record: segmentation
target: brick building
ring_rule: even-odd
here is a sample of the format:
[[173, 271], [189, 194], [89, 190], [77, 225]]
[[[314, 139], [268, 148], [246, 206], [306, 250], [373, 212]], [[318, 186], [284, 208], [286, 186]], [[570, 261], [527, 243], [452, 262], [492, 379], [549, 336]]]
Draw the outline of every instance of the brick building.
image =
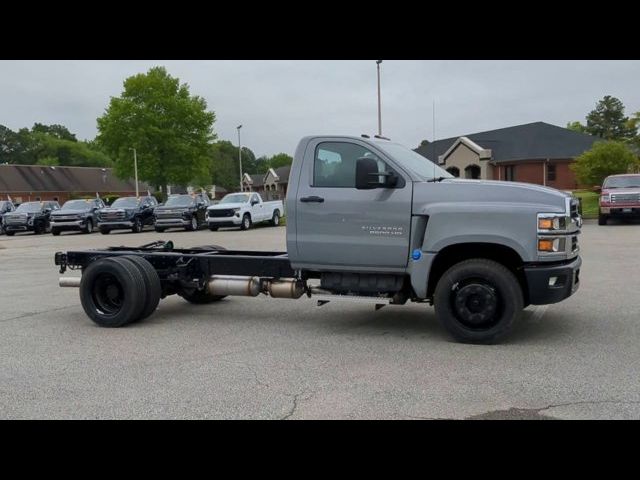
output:
[[574, 173], [569, 167], [575, 158], [591, 147], [600, 138], [542, 122], [521, 125], [429, 142], [424, 142], [415, 151], [438, 164], [457, 177], [502, 180], [524, 182], [550, 186], [562, 190], [571, 190], [579, 188]]
[[[16, 165], [2, 164], [0, 168], [0, 198], [4, 199], [9, 195], [15, 203], [21, 203], [31, 201], [55, 200], [62, 204], [72, 197], [94, 197], [97, 193], [101, 195], [114, 194], [120, 196], [135, 196], [135, 182], [131, 180], [122, 180], [116, 177], [110, 168], [84, 167], [44, 166]], [[139, 192], [146, 192], [148, 188], [147, 184], [139, 182]]]

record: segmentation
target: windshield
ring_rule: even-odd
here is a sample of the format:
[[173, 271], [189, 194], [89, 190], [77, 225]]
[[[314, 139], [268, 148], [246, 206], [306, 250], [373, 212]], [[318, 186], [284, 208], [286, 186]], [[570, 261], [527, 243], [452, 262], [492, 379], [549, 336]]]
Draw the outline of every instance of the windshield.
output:
[[194, 200], [191, 196], [187, 195], [178, 195], [176, 196], [172, 196], [167, 199], [165, 206], [190, 206], [194, 204]]
[[92, 204], [92, 200], [70, 200], [65, 203], [60, 210], [87, 210], [91, 208]]
[[620, 188], [640, 188], [640, 175], [634, 175], [636, 176], [631, 176], [611, 177], [605, 180], [603, 187], [607, 189]]
[[124, 197], [122, 198], [117, 198], [112, 205], [113, 208], [134, 208], [138, 206], [139, 201], [137, 198], [133, 197]]
[[20, 205], [16, 210], [16, 212], [29, 213], [33, 213], [40, 212], [42, 208], [42, 206], [40, 202], [28, 202]]
[[220, 202], [220, 204], [237, 203], [245, 203], [248, 201], [250, 194], [232, 194], [225, 196]]
[[437, 177], [452, 178], [454, 176], [435, 164], [425, 157], [402, 145], [395, 143], [388, 143], [376, 143], [377, 146], [388, 154], [402, 166], [408, 169], [426, 179], [439, 178]]

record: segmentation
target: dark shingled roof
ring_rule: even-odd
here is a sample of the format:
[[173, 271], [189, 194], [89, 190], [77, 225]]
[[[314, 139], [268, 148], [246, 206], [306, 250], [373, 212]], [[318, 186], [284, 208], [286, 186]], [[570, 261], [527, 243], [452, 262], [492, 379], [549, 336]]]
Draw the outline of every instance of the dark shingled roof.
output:
[[[527, 124], [464, 135], [484, 149], [492, 149], [492, 161], [499, 162], [538, 159], [562, 159], [575, 158], [592, 147], [593, 143], [602, 139], [598, 137], [577, 132], [543, 122], [536, 122]], [[459, 137], [451, 137], [422, 145], [414, 151], [437, 163], [439, 155], [443, 155]]]
[[264, 182], [264, 174], [253, 174], [249, 175], [252, 180], [252, 186], [255, 187], [263, 186]]
[[278, 181], [282, 183], [287, 182], [288, 182], [289, 177], [291, 168], [291, 165], [287, 165], [289, 166], [284, 166], [274, 169], [274, 171], [280, 180]]
[[[5, 192], [126, 192], [135, 191], [135, 182], [131, 180], [122, 180], [116, 177], [110, 168], [88, 167], [83, 167], [12, 165], [2, 164], [0, 168], [0, 191]], [[148, 185], [140, 182], [140, 191], [148, 190]]]

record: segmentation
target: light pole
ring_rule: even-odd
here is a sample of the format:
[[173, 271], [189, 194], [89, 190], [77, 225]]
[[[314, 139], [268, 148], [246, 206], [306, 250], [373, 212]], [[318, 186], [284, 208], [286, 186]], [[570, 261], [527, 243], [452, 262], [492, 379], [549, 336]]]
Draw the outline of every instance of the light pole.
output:
[[378, 135], [382, 137], [381, 120], [381, 103], [380, 80], [380, 65], [382, 62], [382, 60], [378, 60], [376, 61], [377, 67], [377, 76], [378, 98]]
[[242, 176], [242, 170], [241, 149], [241, 143], [240, 130], [242, 127], [242, 125], [238, 125], [240, 126], [237, 126], [238, 137], [239, 157], [240, 177], [240, 191], [243, 191]]
[[129, 150], [132, 150], [134, 155], [134, 168], [135, 182], [136, 194], [136, 198], [139, 197], [138, 177], [137, 164], [137, 155], [136, 148], [129, 148]]

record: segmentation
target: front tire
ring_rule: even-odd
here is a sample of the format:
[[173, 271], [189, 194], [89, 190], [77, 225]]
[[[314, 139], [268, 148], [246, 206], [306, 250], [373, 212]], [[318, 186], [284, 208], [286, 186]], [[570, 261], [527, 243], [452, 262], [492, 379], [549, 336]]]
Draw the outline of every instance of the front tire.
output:
[[59, 236], [61, 232], [60, 230], [53, 228], [51, 230], [52, 235], [55, 236]]
[[4, 233], [8, 236], [14, 236], [15, 234], [15, 232], [11, 231], [7, 231]]
[[110, 230], [106, 228], [100, 228], [100, 233], [104, 235], [110, 234]]
[[520, 285], [514, 274], [502, 264], [486, 259], [470, 259], [456, 264], [447, 270], [439, 280], [434, 293], [434, 305], [437, 318], [449, 333], [460, 343], [491, 344], [497, 343], [509, 334], [517, 322], [524, 307], [523, 293]]
[[86, 224], [83, 230], [84, 233], [89, 234], [93, 232], [93, 223], [91, 219], [87, 219]]
[[608, 215], [600, 214], [599, 213], [598, 220], [598, 225], [601, 226], [606, 226], [608, 222]]
[[241, 225], [241, 230], [248, 230], [251, 228], [252, 224], [251, 218], [249, 214], [245, 214], [243, 217]]
[[218, 230], [219, 227], [214, 226], [210, 225], [209, 228], [209, 230], [213, 232]]
[[190, 223], [191, 224], [186, 227], [185, 228], [186, 231], [194, 231], [198, 230], [198, 225], [197, 218], [194, 216], [193, 215]]
[[142, 232], [143, 228], [143, 225], [141, 220], [139, 217], [134, 219], [132, 230], [133, 233], [138, 233]]
[[163, 233], [165, 230], [165, 228], [157, 227], [155, 227], [155, 231], [159, 233]]

